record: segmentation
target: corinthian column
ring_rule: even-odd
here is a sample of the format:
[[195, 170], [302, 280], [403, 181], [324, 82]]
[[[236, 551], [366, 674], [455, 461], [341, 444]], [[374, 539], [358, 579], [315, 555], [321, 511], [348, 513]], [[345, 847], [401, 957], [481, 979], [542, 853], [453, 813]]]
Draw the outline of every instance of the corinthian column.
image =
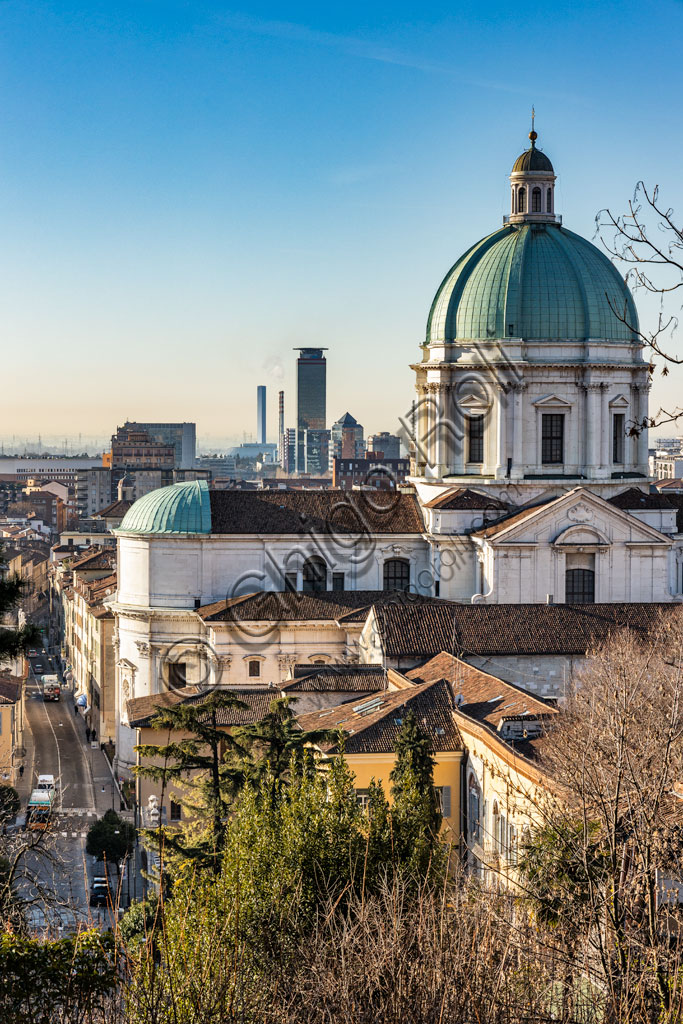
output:
[[507, 414], [507, 392], [506, 385], [502, 383], [496, 383], [496, 458], [495, 477], [500, 478], [505, 476], [507, 469], [507, 426], [506, 422]]
[[586, 465], [589, 476], [595, 476], [600, 463], [600, 432], [601, 428], [600, 409], [601, 384], [586, 384]]

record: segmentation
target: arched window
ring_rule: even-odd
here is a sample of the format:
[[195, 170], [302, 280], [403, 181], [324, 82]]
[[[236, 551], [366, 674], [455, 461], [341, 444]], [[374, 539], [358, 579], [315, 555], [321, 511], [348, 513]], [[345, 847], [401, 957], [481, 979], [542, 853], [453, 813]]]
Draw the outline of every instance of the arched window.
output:
[[595, 574], [593, 570], [580, 568], [566, 570], [565, 575], [565, 603], [572, 604], [595, 603]]
[[384, 591], [396, 591], [407, 592], [410, 585], [410, 567], [409, 562], [405, 559], [395, 558], [387, 560], [384, 564], [383, 573], [383, 587]]
[[535, 187], [532, 191], [532, 201], [531, 212], [536, 213], [542, 212], [541, 203], [542, 199], [542, 195], [540, 187]]
[[517, 208], [516, 199], [517, 190], [514, 187], [512, 190], [512, 211], [511, 211], [513, 214], [517, 212]]
[[469, 838], [471, 842], [481, 843], [481, 797], [479, 789], [474, 777], [470, 774], [468, 786], [468, 826]]
[[525, 213], [525, 190], [523, 186], [518, 189], [518, 196], [517, 207], [518, 213]]
[[547, 198], [546, 209], [548, 213], [552, 213], [552, 192], [551, 188], [547, 188]]
[[312, 593], [326, 591], [327, 587], [327, 567], [325, 562], [321, 557], [313, 556], [306, 560], [303, 567], [303, 571], [302, 588], [304, 593]]

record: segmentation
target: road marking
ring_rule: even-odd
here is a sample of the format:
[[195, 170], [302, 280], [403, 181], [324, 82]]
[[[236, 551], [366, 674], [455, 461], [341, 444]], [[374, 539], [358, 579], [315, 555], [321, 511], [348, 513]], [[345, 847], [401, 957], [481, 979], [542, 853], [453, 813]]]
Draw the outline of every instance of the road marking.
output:
[[61, 757], [59, 748], [59, 744], [54, 727], [47, 712], [45, 702], [43, 702], [43, 709], [53, 735], [57, 751], [58, 773], [59, 786], [58, 791], [58, 808], [60, 811], [62, 806], [61, 763]]

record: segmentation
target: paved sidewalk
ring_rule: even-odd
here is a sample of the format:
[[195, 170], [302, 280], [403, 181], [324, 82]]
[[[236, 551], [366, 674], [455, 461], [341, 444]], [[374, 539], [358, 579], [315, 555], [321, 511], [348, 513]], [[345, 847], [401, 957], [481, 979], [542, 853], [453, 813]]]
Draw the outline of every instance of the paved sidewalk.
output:
[[26, 712], [26, 704], [32, 697], [25, 680], [23, 693], [24, 705], [22, 710], [24, 727], [23, 732], [24, 747], [26, 752], [22, 762], [24, 766], [23, 776], [17, 775], [15, 787], [20, 797], [22, 809], [26, 807], [31, 792], [35, 752], [33, 736]]
[[[80, 710], [76, 722], [76, 729], [84, 749], [91, 774], [94, 794], [96, 815], [100, 817], [108, 810], [113, 809], [123, 817], [129, 820], [133, 821], [133, 812], [121, 809], [122, 799], [118, 784], [114, 777], [110, 764], [98, 741], [94, 743], [86, 739], [85, 724]], [[70, 715], [74, 715], [74, 706], [72, 693], [67, 693], [65, 702]]]

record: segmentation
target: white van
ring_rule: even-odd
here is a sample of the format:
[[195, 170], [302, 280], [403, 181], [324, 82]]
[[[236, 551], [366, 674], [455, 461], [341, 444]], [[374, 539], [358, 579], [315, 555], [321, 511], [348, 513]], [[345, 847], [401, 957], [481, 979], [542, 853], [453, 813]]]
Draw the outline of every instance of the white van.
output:
[[54, 775], [50, 774], [41, 775], [39, 774], [35, 788], [40, 791], [47, 791], [53, 795], [56, 791], [56, 783]]

